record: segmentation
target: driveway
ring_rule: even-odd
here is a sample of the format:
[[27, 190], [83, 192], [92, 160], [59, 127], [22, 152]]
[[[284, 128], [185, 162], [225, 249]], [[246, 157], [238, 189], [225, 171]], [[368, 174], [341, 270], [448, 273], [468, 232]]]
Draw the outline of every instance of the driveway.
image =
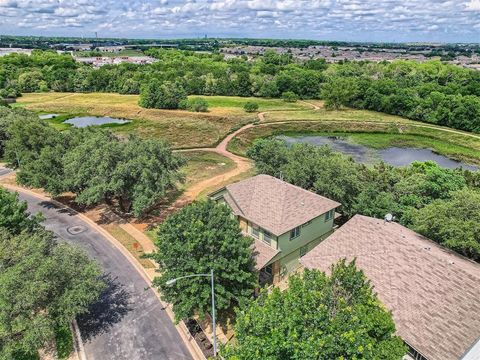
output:
[[176, 360], [191, 359], [190, 354], [173, 324], [149, 285], [119, 250], [114, 247], [108, 240], [73, 213], [56, 207], [54, 203], [41, 200], [29, 194], [20, 194], [20, 199], [27, 201], [30, 213], [42, 212], [45, 218], [45, 226], [59, 237], [70, 243], [78, 245], [85, 249], [103, 268], [108, 287], [97, 304], [91, 307], [91, 314], [79, 318], [78, 322], [84, 343], [85, 350], [88, 360], [123, 360], [168, 359]]

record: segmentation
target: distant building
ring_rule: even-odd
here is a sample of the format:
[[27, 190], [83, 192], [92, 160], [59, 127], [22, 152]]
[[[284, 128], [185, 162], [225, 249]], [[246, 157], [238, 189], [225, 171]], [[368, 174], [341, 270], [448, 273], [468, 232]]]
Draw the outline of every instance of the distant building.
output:
[[0, 48], [0, 56], [4, 56], [9, 55], [14, 53], [21, 54], [31, 55], [32, 51], [31, 49], [16, 48], [12, 48], [8, 47], [10, 48]]
[[480, 360], [480, 265], [440, 246], [436, 243], [398, 224], [364, 216], [356, 215], [338, 230], [302, 258], [301, 262], [305, 267], [327, 271], [332, 264], [343, 258], [349, 260], [356, 259], [356, 264], [370, 280], [379, 298], [392, 313], [396, 325], [397, 333], [410, 348], [408, 359], [423, 360]]
[[123, 51], [126, 49], [125, 46], [100, 46], [95, 49], [102, 52], [117, 53]]
[[152, 57], [146, 56], [126, 56], [108, 57], [104, 57], [98, 56], [100, 57], [75, 57], [75, 61], [79, 62], [93, 65], [95, 67], [100, 67], [106, 65], [115, 65], [123, 63], [129, 63], [141, 65], [150, 64], [155, 62], [159, 60]]
[[210, 195], [212, 199], [223, 202], [231, 208], [233, 214], [237, 219], [243, 233], [254, 238], [254, 255], [256, 259], [256, 266], [260, 273], [260, 279], [262, 283], [276, 283], [288, 274], [298, 269], [300, 257], [304, 255], [311, 250], [333, 231], [335, 211], [341, 204], [268, 175], [260, 175], [229, 185]]

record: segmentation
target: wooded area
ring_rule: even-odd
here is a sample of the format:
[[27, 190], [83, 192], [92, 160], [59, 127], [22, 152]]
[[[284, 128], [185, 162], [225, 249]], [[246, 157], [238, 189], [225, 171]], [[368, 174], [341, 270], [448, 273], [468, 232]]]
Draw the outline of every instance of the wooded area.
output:
[[[160, 84], [166, 84], [166, 89], [171, 88], [180, 100], [186, 95], [225, 95], [271, 97], [324, 98], [328, 107], [336, 108], [343, 106], [374, 110], [468, 131], [480, 132], [480, 72], [434, 61], [420, 63], [413, 61], [400, 61], [376, 63], [364, 62], [343, 62], [328, 65], [323, 59], [297, 62], [288, 54], [280, 55], [270, 51], [253, 61], [242, 58], [225, 60], [221, 54], [173, 50], [152, 49], [145, 52], [159, 60], [149, 65], [122, 64], [118, 65], [106, 65], [98, 68], [78, 63], [69, 55], [59, 55], [53, 52], [34, 51], [31, 56], [14, 54], [0, 58], [0, 96], [18, 96], [22, 92], [52, 91], [73, 92], [117, 92], [123, 94], [138, 94]], [[154, 101], [144, 106], [157, 106]]]

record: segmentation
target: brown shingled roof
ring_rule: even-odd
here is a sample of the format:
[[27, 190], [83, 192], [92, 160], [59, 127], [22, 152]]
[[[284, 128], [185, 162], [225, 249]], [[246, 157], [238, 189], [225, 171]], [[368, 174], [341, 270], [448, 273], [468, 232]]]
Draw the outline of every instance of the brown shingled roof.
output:
[[434, 360], [459, 359], [480, 338], [480, 265], [443, 248], [437, 244], [398, 224], [363, 216], [357, 215], [301, 259], [301, 263], [306, 267], [327, 271], [330, 265], [342, 258], [349, 260], [356, 258], [356, 263], [371, 281], [380, 300], [392, 311], [398, 334], [410, 345], [429, 359]]
[[279, 253], [278, 250], [273, 248], [262, 241], [254, 238], [253, 249], [253, 255], [255, 259], [256, 263], [255, 268], [260, 271], [273, 257]]
[[245, 218], [270, 232], [275, 235], [279, 236], [294, 228], [303, 224], [327, 212], [340, 206], [341, 204], [327, 198], [267, 175], [257, 175], [257, 176], [226, 186], [228, 194], [225, 198], [236, 214]]

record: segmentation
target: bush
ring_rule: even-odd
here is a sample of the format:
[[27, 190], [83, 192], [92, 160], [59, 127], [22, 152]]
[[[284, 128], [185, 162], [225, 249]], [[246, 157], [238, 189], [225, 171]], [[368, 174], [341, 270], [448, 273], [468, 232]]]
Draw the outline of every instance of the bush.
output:
[[297, 101], [298, 99], [298, 95], [291, 91], [287, 91], [287, 92], [282, 93], [282, 99], [286, 102], [292, 102], [292, 103]]
[[246, 102], [243, 107], [245, 111], [249, 113], [257, 111], [259, 107], [258, 103], [249, 101], [250, 102]]
[[207, 100], [203, 98], [194, 98], [186, 100], [185, 100], [180, 103], [179, 108], [195, 112], [208, 112], [208, 105], [209, 107]]

